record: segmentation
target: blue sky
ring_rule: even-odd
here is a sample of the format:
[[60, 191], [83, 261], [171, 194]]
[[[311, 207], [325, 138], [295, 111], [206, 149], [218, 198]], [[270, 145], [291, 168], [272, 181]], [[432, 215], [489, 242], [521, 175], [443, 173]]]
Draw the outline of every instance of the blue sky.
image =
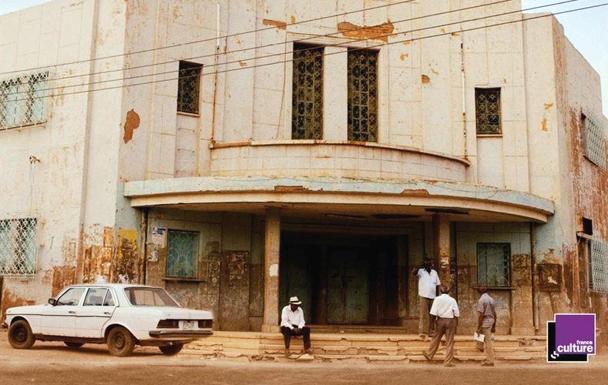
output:
[[[557, 16], [564, 26], [567, 36], [600, 74], [602, 78], [603, 104], [604, 115], [608, 115], [608, 6], [600, 8]], [[49, 1], [50, 0], [0, 0], [0, 15]], [[580, 0], [574, 3], [558, 6], [545, 8], [541, 11], [550, 10], [556, 12], [563, 10], [596, 4], [606, 3], [608, 0]], [[522, 7], [524, 8], [554, 3], [561, 0], [522, 0]]]

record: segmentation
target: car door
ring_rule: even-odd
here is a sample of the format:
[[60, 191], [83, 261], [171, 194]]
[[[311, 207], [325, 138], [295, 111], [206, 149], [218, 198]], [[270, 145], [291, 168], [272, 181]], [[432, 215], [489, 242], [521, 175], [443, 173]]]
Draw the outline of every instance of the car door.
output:
[[41, 318], [41, 326], [40, 330], [41, 334], [56, 336], [75, 336], [75, 318], [87, 288], [81, 287], [74, 287], [66, 290], [57, 299], [56, 305], [47, 307]]
[[81, 307], [78, 310], [76, 316], [76, 334], [78, 337], [91, 338], [103, 338], [102, 331], [103, 327], [110, 319], [115, 309], [115, 300], [111, 289], [102, 287], [90, 287], [87, 292]]

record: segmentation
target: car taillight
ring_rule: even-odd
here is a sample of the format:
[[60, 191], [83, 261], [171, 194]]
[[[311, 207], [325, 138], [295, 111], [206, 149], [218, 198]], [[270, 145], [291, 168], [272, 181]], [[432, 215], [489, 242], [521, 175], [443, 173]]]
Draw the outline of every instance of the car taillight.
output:
[[199, 320], [198, 323], [198, 327], [201, 328], [212, 328], [213, 322], [212, 320]]
[[179, 328], [179, 322], [176, 320], [160, 320], [158, 323], [157, 328]]

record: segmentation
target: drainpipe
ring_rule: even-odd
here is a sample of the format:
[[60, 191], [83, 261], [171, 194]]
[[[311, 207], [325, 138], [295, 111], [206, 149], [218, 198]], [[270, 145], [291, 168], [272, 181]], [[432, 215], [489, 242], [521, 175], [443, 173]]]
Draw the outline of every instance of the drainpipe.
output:
[[142, 266], [142, 270], [141, 276], [142, 284], [146, 284], [147, 264], [147, 249], [148, 227], [148, 216], [149, 208], [145, 207], [141, 210], [143, 211], [142, 216], [141, 224], [140, 228], [142, 236], [142, 251], [143, 255]]
[[218, 66], [221, 43], [220, 34], [220, 24], [221, 8], [219, 2], [216, 2], [216, 51], [214, 59], [214, 91], [213, 95], [212, 116], [210, 142], [211, 147], [215, 142], [216, 115], [217, 92], [218, 76]]
[[536, 334], [538, 334], [540, 321], [539, 318], [539, 311], [538, 307], [539, 303], [538, 298], [538, 291], [536, 287], [536, 255], [535, 251], [534, 224], [530, 221], [530, 239], [531, 273], [532, 295], [532, 308], [533, 324]]
[[466, 82], [465, 69], [464, 38], [462, 28], [460, 33], [461, 39], [460, 45], [461, 67], [461, 77], [462, 99], [462, 125], [464, 142], [463, 147], [463, 154], [465, 159], [469, 158], [468, 157], [467, 140], [467, 126], [466, 122], [467, 118], [466, 111]]

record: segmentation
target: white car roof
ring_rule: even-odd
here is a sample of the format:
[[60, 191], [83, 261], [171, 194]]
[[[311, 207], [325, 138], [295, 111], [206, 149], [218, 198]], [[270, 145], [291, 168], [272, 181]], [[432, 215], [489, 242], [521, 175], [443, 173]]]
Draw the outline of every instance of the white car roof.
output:
[[154, 288], [158, 288], [154, 286], [135, 284], [112, 283], [88, 283], [86, 284], [76, 284], [65, 286], [68, 287], [97, 287], [114, 288], [119, 289], [133, 287]]

